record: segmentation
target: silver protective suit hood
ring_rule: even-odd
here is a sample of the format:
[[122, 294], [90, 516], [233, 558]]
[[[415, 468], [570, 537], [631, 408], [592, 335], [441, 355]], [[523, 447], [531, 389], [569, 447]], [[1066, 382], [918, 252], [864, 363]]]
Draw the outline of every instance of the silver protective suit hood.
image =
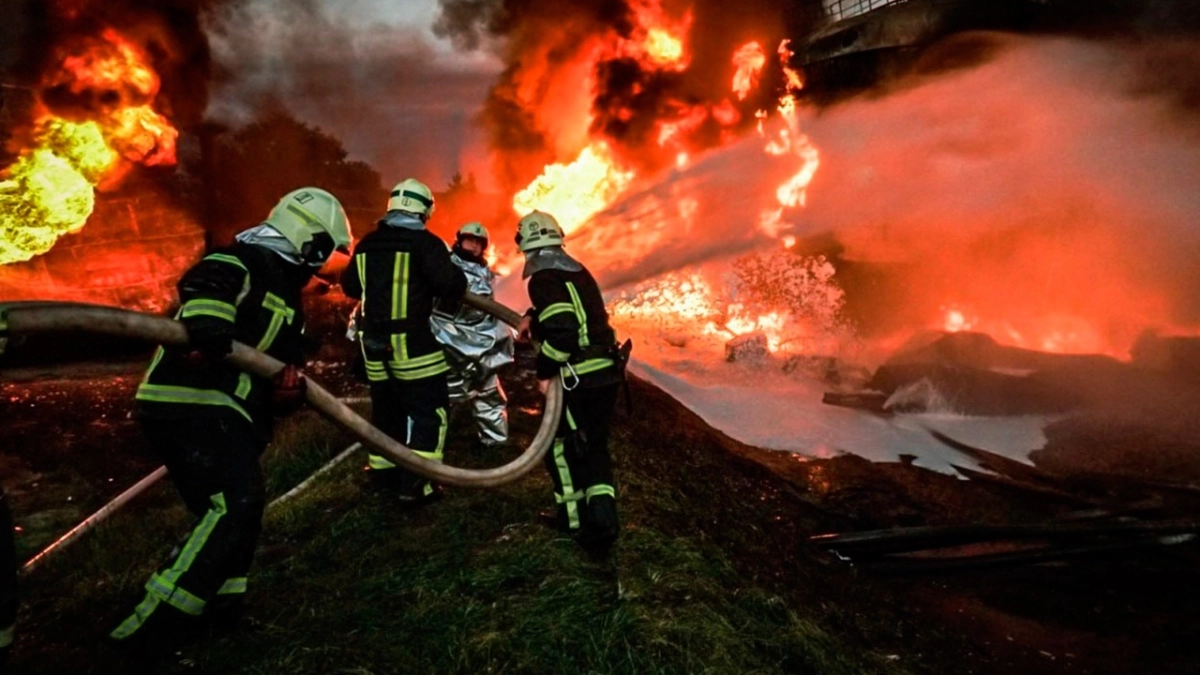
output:
[[415, 215], [405, 211], [393, 210], [387, 212], [380, 222], [383, 226], [416, 230], [424, 230], [426, 226], [425, 221]]
[[526, 253], [525, 264], [522, 275], [523, 280], [529, 278], [536, 272], [549, 269], [555, 269], [570, 272], [577, 272], [583, 270], [583, 266], [573, 258], [560, 246], [549, 246], [532, 250]]
[[[295, 247], [283, 234], [267, 223], [266, 222], [237, 234], [235, 238], [237, 242], [252, 245], [271, 250], [292, 264], [303, 266], [307, 265], [300, 253]], [[308, 266], [320, 268], [323, 264], [323, 260], [321, 264], [313, 264]]]

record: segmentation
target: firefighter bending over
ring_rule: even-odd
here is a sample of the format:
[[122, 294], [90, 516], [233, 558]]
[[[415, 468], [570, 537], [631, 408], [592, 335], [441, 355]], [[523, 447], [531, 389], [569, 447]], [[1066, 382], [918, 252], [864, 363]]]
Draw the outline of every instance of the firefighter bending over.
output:
[[574, 535], [581, 546], [594, 555], [605, 556], [618, 536], [617, 495], [609, 446], [609, 434], [614, 408], [631, 342], [618, 348], [598, 284], [586, 268], [563, 249], [564, 235], [554, 216], [535, 210], [519, 221], [516, 242], [525, 257], [523, 276], [528, 279], [528, 293], [533, 306], [527, 313], [520, 333], [541, 342], [535, 368], [540, 387], [544, 393], [553, 374], [560, 373], [565, 391], [564, 406], [551, 452], [546, 455], [546, 464], [555, 488], [558, 525]]
[[[478, 429], [480, 443], [486, 447], [505, 445], [508, 439], [507, 399], [497, 374], [501, 367], [513, 362], [513, 342], [511, 329], [489, 313], [463, 304], [454, 314], [435, 308], [431, 322], [435, 337], [442, 345], [451, 370], [449, 374], [449, 394], [451, 403], [469, 404]], [[484, 257], [488, 244], [488, 232], [480, 223], [472, 222], [460, 227], [449, 259], [466, 275], [469, 292], [490, 299], [493, 295], [494, 272], [489, 268]]]
[[[345, 295], [360, 300], [360, 316], [356, 323], [372, 400], [372, 424], [425, 459], [441, 462], [447, 427], [448, 391], [446, 358], [429, 325], [435, 298], [450, 306], [460, 302], [468, 286], [462, 271], [452, 263], [446, 245], [424, 227], [435, 206], [430, 188], [413, 178], [395, 185], [388, 202], [388, 210], [375, 229], [356, 245], [351, 262], [341, 277]], [[424, 477], [398, 466], [383, 456], [369, 453], [369, 474], [375, 483], [396, 490], [401, 500], [416, 505], [436, 499], [441, 491]]]
[[[203, 614], [218, 624], [234, 621], [241, 606], [265, 508], [265, 484], [259, 457], [273, 434], [273, 414], [286, 414], [303, 404], [305, 383], [299, 369], [305, 361], [301, 291], [335, 251], [348, 249], [352, 236], [340, 201], [325, 190], [309, 187], [285, 194], [263, 223], [239, 233], [233, 246], [212, 252], [188, 270], [177, 284], [181, 306], [177, 318], [187, 327], [188, 347], [158, 349], [136, 394], [140, 422], [151, 449], [160, 456], [188, 509], [200, 519], [167, 566], [149, 578], [144, 599], [110, 636], [145, 668], [170, 652], [179, 640], [198, 629], [196, 618]], [[246, 373], [221, 360], [231, 352], [234, 339], [288, 363], [274, 381]]]

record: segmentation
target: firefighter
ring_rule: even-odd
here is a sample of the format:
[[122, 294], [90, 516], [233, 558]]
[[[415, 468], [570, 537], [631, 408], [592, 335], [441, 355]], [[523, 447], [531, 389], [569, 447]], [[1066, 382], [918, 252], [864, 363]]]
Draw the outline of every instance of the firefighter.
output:
[[560, 373], [566, 398], [551, 452], [546, 455], [546, 465], [554, 485], [557, 525], [574, 535], [578, 543], [589, 552], [603, 557], [615, 542], [618, 534], [617, 499], [612, 463], [609, 452], [609, 429], [630, 343], [618, 348], [598, 284], [586, 268], [564, 250], [564, 233], [555, 218], [546, 212], [534, 211], [520, 219], [515, 241], [525, 257], [523, 277], [528, 279], [528, 292], [532, 305], [521, 325], [521, 334], [541, 342], [536, 361], [536, 374], [544, 394], [553, 375]]
[[[434, 337], [429, 322], [436, 299], [453, 312], [468, 287], [463, 271], [452, 263], [445, 243], [426, 229], [426, 222], [434, 210], [434, 197], [425, 183], [409, 178], [396, 185], [390, 194], [386, 213], [375, 229], [356, 244], [352, 259], [341, 277], [345, 295], [361, 301], [356, 324], [372, 401], [372, 423], [425, 459], [441, 462], [447, 427], [448, 393], [447, 374], [450, 369], [440, 344]], [[369, 453], [369, 475], [375, 484], [395, 490], [401, 500], [415, 506], [439, 498], [441, 489], [417, 473], [399, 467], [383, 456]]]
[[0, 487], [0, 672], [4, 672], [5, 665], [8, 661], [15, 634], [15, 625], [18, 606], [16, 594], [17, 576], [17, 567], [15, 549], [14, 530], [11, 511], [8, 506], [3, 489]]
[[[148, 668], [198, 625], [202, 613], [218, 626], [232, 621], [240, 609], [265, 507], [265, 483], [259, 459], [273, 432], [273, 414], [287, 413], [303, 404], [305, 384], [300, 368], [305, 360], [301, 291], [336, 250], [347, 250], [351, 242], [349, 224], [339, 200], [324, 190], [308, 187], [285, 194], [261, 224], [237, 234], [234, 245], [208, 254], [185, 273], [177, 284], [181, 307], [176, 317], [187, 327], [188, 346], [180, 349], [159, 347], [136, 393], [140, 422], [150, 447], [161, 456], [188, 509], [200, 519], [184, 543], [176, 550], [169, 565], [149, 577], [143, 601], [109, 634], [117, 646]], [[244, 373], [221, 359], [231, 352], [234, 340], [256, 348], [288, 364], [274, 380]]]
[[[456, 313], [448, 313], [436, 306], [430, 322], [435, 336], [442, 345], [451, 369], [449, 376], [450, 403], [469, 404], [478, 429], [479, 442], [486, 447], [505, 445], [508, 440], [507, 398], [497, 375], [499, 368], [513, 362], [514, 347], [511, 330], [491, 314], [462, 304]], [[484, 257], [489, 241], [487, 229], [477, 221], [463, 225], [459, 230], [449, 259], [465, 273], [470, 292], [485, 298], [492, 298], [495, 276]]]

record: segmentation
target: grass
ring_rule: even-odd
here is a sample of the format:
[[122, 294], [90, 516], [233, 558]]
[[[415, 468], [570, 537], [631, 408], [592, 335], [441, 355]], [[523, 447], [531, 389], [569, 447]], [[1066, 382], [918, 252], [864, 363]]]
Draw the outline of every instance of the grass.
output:
[[[822, 627], [823, 616], [741, 570], [717, 538], [694, 522], [721, 518], [720, 508], [694, 513], [701, 498], [675, 474], [632, 460], [647, 451], [645, 440], [617, 433], [613, 451], [620, 464], [625, 530], [617, 553], [608, 562], [591, 561], [572, 541], [538, 522], [534, 514], [549, 503], [550, 484], [540, 467], [514, 483], [491, 490], [450, 489], [443, 501], [416, 511], [404, 511], [389, 495], [374, 492], [363, 478], [361, 453], [328, 473], [311, 488], [268, 513], [251, 582], [251, 609], [233, 630], [204, 633], [186, 647], [172, 673], [554, 673], [903, 673], [876, 653], [843, 643]], [[165, 483], [53, 560], [26, 581], [14, 673], [119, 673], [114, 656], [105, 652], [101, 638], [140, 596], [140, 586], [191, 521]], [[265, 456], [270, 500], [287, 491], [348, 445], [351, 439], [309, 412], [284, 421]], [[500, 463], [512, 455], [475, 449], [469, 425], [457, 416], [447, 450], [448, 462], [475, 466]], [[528, 440], [536, 429], [536, 418], [514, 415], [514, 436]], [[514, 404], [532, 396], [530, 382], [516, 382]]]

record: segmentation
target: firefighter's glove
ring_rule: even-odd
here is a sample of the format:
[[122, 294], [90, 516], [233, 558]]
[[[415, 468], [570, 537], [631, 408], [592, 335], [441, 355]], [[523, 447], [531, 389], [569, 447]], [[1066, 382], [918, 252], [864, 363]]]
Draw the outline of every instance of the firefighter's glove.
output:
[[272, 412], [277, 415], [284, 415], [294, 412], [304, 404], [307, 387], [307, 381], [302, 372], [296, 366], [288, 364], [274, 377], [274, 388], [272, 398]]
[[521, 343], [529, 343], [532, 338], [532, 327], [533, 319], [532, 315], [526, 314], [521, 320], [518, 327], [516, 340]]

